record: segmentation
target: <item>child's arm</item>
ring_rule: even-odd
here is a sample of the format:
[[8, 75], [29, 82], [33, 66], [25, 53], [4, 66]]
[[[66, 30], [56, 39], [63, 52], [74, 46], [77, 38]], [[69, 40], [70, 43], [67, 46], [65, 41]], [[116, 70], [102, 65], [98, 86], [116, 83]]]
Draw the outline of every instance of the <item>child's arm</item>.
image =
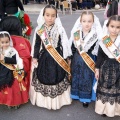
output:
[[37, 33], [36, 35], [36, 39], [34, 49], [33, 59], [34, 58], [38, 59], [39, 57], [39, 52], [41, 43], [41, 39], [39, 35]]
[[99, 70], [104, 61], [107, 57], [105, 53], [103, 51], [101, 47], [99, 47], [97, 59], [95, 67], [95, 77], [98, 81], [99, 77]]
[[33, 64], [37, 65], [35, 64], [37, 64], [38, 57], [39, 59], [39, 54], [41, 42], [40, 36], [37, 34], [36, 35], [36, 39], [34, 48], [33, 61], [32, 59]]

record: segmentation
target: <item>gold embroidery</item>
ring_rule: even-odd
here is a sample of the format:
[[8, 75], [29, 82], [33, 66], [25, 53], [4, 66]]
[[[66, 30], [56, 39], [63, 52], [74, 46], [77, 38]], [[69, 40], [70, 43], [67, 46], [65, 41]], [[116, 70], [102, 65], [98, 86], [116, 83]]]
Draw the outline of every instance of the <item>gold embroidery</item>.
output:
[[15, 78], [20, 82], [23, 80], [24, 76], [24, 71], [22, 70], [16, 70], [14, 71], [13, 72], [14, 78]]

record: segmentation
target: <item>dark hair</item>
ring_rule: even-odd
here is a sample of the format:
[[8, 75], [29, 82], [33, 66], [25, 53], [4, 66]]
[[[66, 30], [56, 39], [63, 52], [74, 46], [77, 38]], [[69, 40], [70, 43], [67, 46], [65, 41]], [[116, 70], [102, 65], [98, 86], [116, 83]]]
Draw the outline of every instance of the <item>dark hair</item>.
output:
[[111, 0], [109, 3], [109, 8], [107, 12], [107, 17], [111, 17], [113, 15], [118, 15], [118, 2], [115, 0]]
[[10, 36], [6, 33], [0, 33], [0, 38], [8, 37], [10, 41]]
[[55, 10], [56, 12], [56, 19], [57, 17], [57, 10], [54, 5], [48, 5], [44, 8], [43, 13], [43, 17], [47, 8], [51, 8]]
[[118, 15], [114, 15], [110, 17], [107, 24], [105, 25], [108, 27], [111, 21], [111, 20], [118, 21], [120, 22], [120, 16]]
[[80, 22], [82, 18], [83, 16], [84, 15], [92, 15], [93, 19], [93, 23], [94, 21], [94, 16], [92, 12], [90, 11], [84, 11], [83, 13], [82, 11]]

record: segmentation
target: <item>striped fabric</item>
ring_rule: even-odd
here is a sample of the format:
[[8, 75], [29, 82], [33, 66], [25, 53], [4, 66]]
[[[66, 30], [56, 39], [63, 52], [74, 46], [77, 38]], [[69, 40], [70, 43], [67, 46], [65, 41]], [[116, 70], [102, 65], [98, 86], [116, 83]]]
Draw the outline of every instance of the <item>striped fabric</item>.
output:
[[95, 63], [87, 53], [83, 52], [80, 54], [84, 61], [93, 72], [95, 72]]

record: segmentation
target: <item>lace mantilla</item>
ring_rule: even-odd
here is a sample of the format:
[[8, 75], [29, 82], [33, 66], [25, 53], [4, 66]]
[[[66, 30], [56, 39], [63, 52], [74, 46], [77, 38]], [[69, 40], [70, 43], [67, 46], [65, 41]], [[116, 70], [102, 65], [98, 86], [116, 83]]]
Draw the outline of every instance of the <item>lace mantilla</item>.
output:
[[44, 25], [49, 39], [53, 47], [56, 48], [58, 43], [59, 37], [58, 26], [54, 24], [55, 25], [50, 26], [50, 28], [49, 28], [45, 25]]
[[59, 95], [63, 94], [63, 92], [67, 90], [70, 84], [68, 80], [67, 81], [67, 77], [65, 77], [65, 79], [58, 84], [56, 85], [45, 85], [39, 82], [39, 80], [37, 78], [36, 72], [34, 72], [33, 75], [32, 85], [34, 86], [34, 90], [37, 92], [40, 92], [43, 96], [48, 97], [48, 96], [52, 98], [54, 98]]
[[6, 57], [10, 57], [10, 58], [14, 55], [16, 54], [14, 48], [10, 47], [5, 51], [3, 51], [3, 52], [5, 56]]

